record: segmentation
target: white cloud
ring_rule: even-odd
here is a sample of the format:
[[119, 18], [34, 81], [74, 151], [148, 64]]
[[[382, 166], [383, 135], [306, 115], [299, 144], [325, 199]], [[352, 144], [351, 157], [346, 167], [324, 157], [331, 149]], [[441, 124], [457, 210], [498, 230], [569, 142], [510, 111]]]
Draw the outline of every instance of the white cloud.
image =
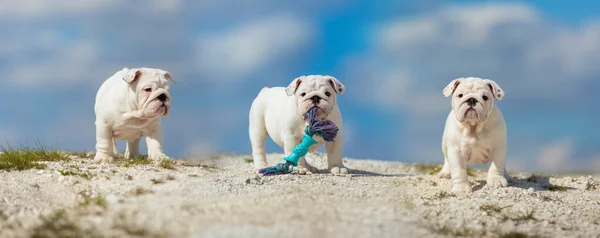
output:
[[566, 140], [557, 141], [541, 147], [539, 150], [539, 155], [537, 159], [538, 169], [544, 172], [559, 172], [566, 171], [574, 167], [569, 161], [573, 159], [573, 142], [568, 139], [564, 139]]
[[23, 86], [39, 86], [58, 83], [67, 84], [86, 82], [91, 82], [89, 76], [92, 75], [100, 75], [96, 72], [102, 72], [96, 64], [99, 52], [98, 46], [90, 41], [78, 41], [74, 42], [66, 42], [56, 45], [48, 49], [49, 57], [28, 62], [24, 64], [20, 64], [9, 70], [8, 78], [15, 84]]
[[212, 155], [218, 152], [218, 146], [213, 142], [209, 140], [201, 139], [199, 139], [190, 143], [189, 143], [185, 154], [194, 158], [204, 158], [208, 156]]
[[121, 9], [131, 9], [134, 11], [148, 13], [158, 13], [173, 12], [179, 10], [182, 4], [181, 0], [156, 0], [132, 1], [110, 0], [79, 0], [75, 1], [67, 0], [54, 0], [50, 1], [44, 0], [26, 0], [20, 1], [0, 0], [0, 19], [13, 21], [26, 20], [39, 20], [51, 18], [60, 18], [78, 16], [85, 16], [89, 14], [106, 12]]
[[298, 53], [301, 48], [306, 46], [312, 41], [314, 30], [310, 23], [305, 20], [289, 15], [277, 15], [249, 22], [232, 28], [220, 33], [200, 35], [197, 44], [198, 70], [214, 76], [224, 81], [243, 79], [245, 75], [251, 74], [268, 67], [284, 57]]
[[[566, 102], [595, 77], [593, 75], [600, 72], [597, 66], [600, 62], [600, 22], [589, 21], [580, 27], [574, 26], [569, 27], [557, 25], [546, 20], [530, 6], [517, 3], [487, 3], [482, 4], [447, 7], [432, 13], [407, 19], [399, 19], [379, 27], [373, 36], [374, 50], [362, 58], [367, 58], [375, 64], [387, 65], [387, 68], [372, 70], [369, 77], [378, 79], [379, 94], [385, 95], [393, 91], [402, 93], [419, 91], [418, 95], [439, 95], [445, 84], [454, 78], [465, 76], [479, 76], [496, 80], [508, 93], [507, 97], [543, 99], [555, 102]], [[387, 97], [377, 97], [385, 105], [415, 111], [421, 110], [397, 101], [406, 100], [407, 97]], [[358, 65], [350, 64], [347, 68], [364, 67], [363, 62]], [[436, 102], [440, 100], [428, 100], [429, 96], [423, 101]], [[446, 107], [440, 107], [435, 110], [443, 111]], [[422, 113], [432, 113], [433, 109]], [[414, 99], [415, 95], [411, 95], [410, 99]]]
[[116, 7], [122, 1], [118, 0], [104, 0], [100, 1], [96, 0], [80, 0], [76, 1], [64, 0], [56, 0], [52, 1], [40, 0], [26, 0], [20, 1], [0, 0], [0, 18], [14, 18], [18, 19], [31, 18], [39, 18], [52, 17], [64, 14], [72, 14], [85, 15], [86, 13], [100, 11]]
[[[587, 21], [579, 25], [562, 26], [547, 19], [532, 7], [526, 4], [497, 2], [477, 4], [450, 6], [420, 15], [388, 20], [386, 24], [376, 26], [371, 37], [371, 50], [346, 59], [346, 76], [350, 82], [349, 88], [361, 88], [353, 97], [388, 109], [401, 115], [407, 125], [397, 132], [401, 137], [410, 139], [403, 141], [397, 152], [417, 161], [441, 161], [440, 143], [445, 119], [450, 109], [450, 100], [442, 96], [442, 90], [454, 77], [475, 76], [493, 79], [507, 92], [505, 99], [499, 103], [501, 108], [525, 108], [529, 103], [554, 106], [553, 110], [572, 106], [572, 101], [579, 93], [597, 82], [600, 60], [600, 21]], [[544, 169], [556, 169], [568, 162], [575, 147], [574, 142], [561, 142], [556, 145], [561, 148], [552, 150], [550, 145], [540, 156], [547, 158]], [[538, 158], [534, 151], [537, 145], [533, 143], [531, 147], [523, 148], [518, 151], [509, 150], [509, 158]], [[579, 100], [577, 105], [593, 107], [593, 100]], [[536, 162], [514, 161], [535, 168]], [[523, 135], [518, 132], [508, 134]]]

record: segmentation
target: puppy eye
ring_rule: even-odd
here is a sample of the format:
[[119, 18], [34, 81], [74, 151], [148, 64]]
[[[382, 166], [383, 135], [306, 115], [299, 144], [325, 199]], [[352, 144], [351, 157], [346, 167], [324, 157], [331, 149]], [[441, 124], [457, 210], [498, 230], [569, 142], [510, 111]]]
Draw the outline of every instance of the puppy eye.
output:
[[326, 92], [325, 94], [328, 98], [329, 96], [330, 98], [331, 94], [330, 92]]
[[487, 101], [489, 99], [488, 96], [483, 95], [485, 96], [482, 97], [484, 101]]
[[303, 97], [307, 94], [303, 92], [303, 93], [300, 94], [301, 97]]
[[152, 90], [152, 88], [147, 88], [143, 90], [146, 92], [151, 92]]
[[459, 94], [458, 97], [461, 98], [463, 97], [463, 94]]

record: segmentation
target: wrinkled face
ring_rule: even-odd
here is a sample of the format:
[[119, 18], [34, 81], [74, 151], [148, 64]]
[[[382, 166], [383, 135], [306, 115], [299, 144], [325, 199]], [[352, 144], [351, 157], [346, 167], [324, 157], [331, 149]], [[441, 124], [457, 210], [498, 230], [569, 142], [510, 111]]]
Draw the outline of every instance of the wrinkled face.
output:
[[170, 110], [171, 100], [168, 82], [170, 75], [164, 71], [158, 70], [151, 70], [147, 69], [139, 71], [134, 82], [131, 83], [132, 89], [135, 90], [135, 95], [137, 102], [145, 117], [151, 117], [168, 116]]
[[[503, 92], [497, 84], [490, 80], [472, 77], [470, 78], [462, 78], [452, 81], [444, 91], [444, 95], [452, 97], [452, 108], [458, 121], [467, 123], [473, 125], [475, 125], [486, 121], [493, 108], [494, 103], [494, 99], [501, 99], [503, 95]], [[451, 89], [453, 92], [449, 93]]]
[[336, 94], [344, 92], [343, 85], [336, 79], [330, 76], [312, 75], [308, 76], [305, 76], [295, 79], [286, 90], [289, 96], [295, 97], [299, 116], [302, 117], [313, 107], [317, 107], [317, 116], [320, 120], [326, 118], [333, 110], [336, 103]]

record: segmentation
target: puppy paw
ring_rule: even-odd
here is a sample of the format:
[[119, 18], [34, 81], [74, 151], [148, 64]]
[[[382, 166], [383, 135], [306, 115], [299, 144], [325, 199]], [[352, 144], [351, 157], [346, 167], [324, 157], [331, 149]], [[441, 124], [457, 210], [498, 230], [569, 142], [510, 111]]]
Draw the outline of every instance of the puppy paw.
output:
[[468, 194], [472, 192], [472, 189], [469, 183], [461, 183], [459, 184], [453, 184], [452, 191], [453, 193], [458, 194]]
[[302, 175], [310, 175], [314, 173], [309, 169], [310, 168], [305, 167], [298, 167], [297, 170], [297, 174]]
[[318, 169], [305, 161], [303, 162], [304, 163], [300, 162], [297, 168], [297, 170], [298, 174], [303, 175], [308, 175], [319, 172], [318, 171]]
[[162, 160], [169, 160], [170, 158], [166, 155], [162, 153], [158, 153], [156, 154], [152, 154], [148, 156], [148, 159], [152, 161], [159, 162]]
[[448, 172], [444, 171], [440, 171], [437, 175], [438, 178], [443, 179], [449, 179], [451, 178], [451, 174]]
[[257, 173], [258, 171], [259, 170], [265, 168], [269, 166], [267, 162], [266, 161], [262, 162], [264, 161], [256, 161], [255, 159], [254, 164], [254, 169]]
[[330, 168], [329, 169], [330, 173], [334, 175], [350, 174], [348, 173], [350, 173], [348, 169], [344, 166], [342, 165], [338, 165], [340, 166], [334, 166]]
[[490, 175], [492, 176], [488, 176], [487, 183], [489, 185], [495, 187], [506, 187], [508, 186], [508, 182], [506, 178], [502, 176], [496, 175]]
[[94, 158], [93, 163], [112, 163], [114, 159], [110, 156], [106, 154], [98, 153], [97, 152]]

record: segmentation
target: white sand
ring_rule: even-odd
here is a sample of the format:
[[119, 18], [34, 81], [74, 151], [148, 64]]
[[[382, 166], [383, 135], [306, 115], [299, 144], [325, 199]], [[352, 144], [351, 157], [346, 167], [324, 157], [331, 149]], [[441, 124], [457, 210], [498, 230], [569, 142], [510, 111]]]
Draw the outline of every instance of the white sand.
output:
[[[416, 166], [390, 162], [346, 159], [346, 164], [355, 174], [351, 176], [334, 176], [324, 173], [303, 176], [286, 175], [258, 178], [251, 173], [251, 164], [244, 161], [250, 157], [232, 155], [212, 160], [193, 161], [180, 162], [173, 171], [154, 165], [132, 166], [128, 168], [117, 165], [95, 165], [86, 160], [70, 162], [48, 163], [48, 169], [6, 172], [0, 170], [0, 237], [28, 237], [32, 234], [56, 235], [53, 230], [64, 232], [58, 235], [67, 237], [69, 230], [58, 225], [73, 225], [71, 231], [75, 236], [122, 237], [279, 237], [432, 237], [461, 235], [496, 237], [514, 232], [545, 237], [600, 237], [600, 188], [586, 190], [586, 183], [594, 181], [589, 177], [539, 177], [535, 183], [523, 179], [528, 175], [517, 175], [508, 188], [497, 189], [485, 186], [485, 173], [478, 173], [471, 179], [475, 190], [470, 196], [454, 196], [448, 193], [451, 187], [450, 181], [419, 172]], [[61, 209], [66, 211], [65, 220], [55, 219], [48, 223], [60, 228], [39, 228], [43, 218]], [[100, 194], [106, 202], [105, 207], [94, 204], [80, 205], [86, 196], [93, 198]], [[308, 159], [321, 169], [326, 168], [326, 161], [323, 154], [311, 154]], [[78, 175], [62, 176], [59, 171], [73, 171], [79, 174], [88, 173], [91, 178], [87, 179]], [[547, 191], [548, 184], [564, 186], [565, 191]], [[271, 164], [280, 161], [282, 154], [273, 154], [269, 157]]]

